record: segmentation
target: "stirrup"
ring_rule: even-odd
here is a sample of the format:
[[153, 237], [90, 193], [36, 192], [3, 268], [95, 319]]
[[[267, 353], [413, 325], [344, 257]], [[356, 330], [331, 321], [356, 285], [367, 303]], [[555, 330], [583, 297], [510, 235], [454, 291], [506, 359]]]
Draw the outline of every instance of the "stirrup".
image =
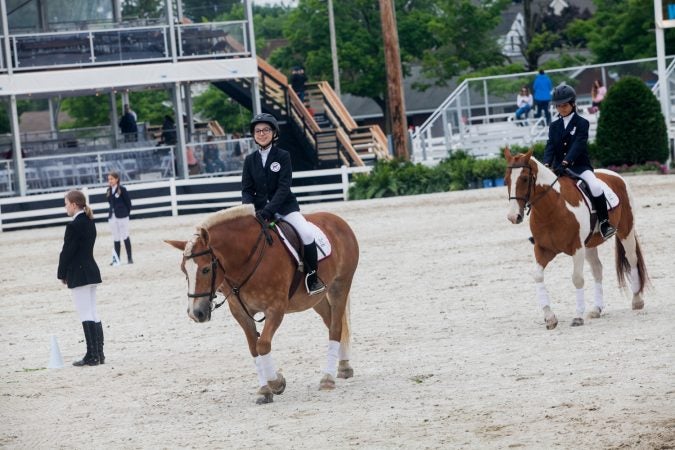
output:
[[[305, 280], [305, 285], [308, 295], [315, 295], [324, 292], [326, 288], [325, 283], [321, 282], [316, 273], [316, 271], [312, 271], [306, 275]], [[314, 282], [310, 288], [309, 279], [310, 275], [315, 277]]]
[[[604, 240], [606, 240], [612, 237], [616, 232], [616, 228], [612, 226], [609, 222], [610, 221], [603, 221], [600, 225], [600, 233], [602, 236]], [[605, 229], [603, 233], [603, 226], [604, 224], [606, 228]]]

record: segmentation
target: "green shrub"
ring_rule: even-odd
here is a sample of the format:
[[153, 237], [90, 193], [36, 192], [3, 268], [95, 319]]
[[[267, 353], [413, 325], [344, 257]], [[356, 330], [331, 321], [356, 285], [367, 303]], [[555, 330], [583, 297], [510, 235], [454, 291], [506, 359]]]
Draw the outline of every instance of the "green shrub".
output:
[[450, 179], [450, 190], [454, 191], [466, 189], [471, 186], [472, 182], [475, 182], [475, 177], [473, 173], [473, 167], [476, 161], [474, 157], [461, 150], [457, 150], [452, 153], [450, 157], [440, 162], [436, 169], [442, 171], [448, 174]]
[[625, 77], [613, 85], [609, 90], [602, 106], [599, 118], [595, 145], [590, 148], [592, 158], [598, 161], [602, 166], [628, 164], [643, 164], [648, 161], [655, 161], [664, 162], [668, 157], [668, 147], [667, 132], [664, 118], [661, 111], [659, 102], [644, 82], [635, 77]]
[[[512, 154], [523, 153], [527, 153], [531, 149], [533, 149], [533, 156], [541, 162], [543, 159], [546, 143], [544, 142], [538, 142], [530, 146], [512, 145], [509, 146]], [[501, 148], [502, 154], [503, 155], [504, 148]]]
[[492, 179], [503, 178], [506, 170], [506, 159], [499, 157], [495, 158], [476, 160], [473, 166], [473, 173], [476, 178], [481, 179]]

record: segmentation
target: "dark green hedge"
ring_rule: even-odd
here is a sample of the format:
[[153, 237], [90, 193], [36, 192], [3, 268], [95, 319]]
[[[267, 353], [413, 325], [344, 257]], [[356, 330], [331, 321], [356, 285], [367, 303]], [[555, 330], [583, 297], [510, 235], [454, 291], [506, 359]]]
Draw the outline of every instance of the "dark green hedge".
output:
[[666, 162], [668, 155], [668, 141], [665, 120], [662, 114], [659, 102], [643, 81], [635, 77], [625, 77], [613, 85], [609, 90], [606, 97], [601, 106], [601, 112], [599, 118], [595, 145], [590, 147], [591, 156], [603, 166], [627, 164], [632, 165], [640, 165], [650, 161]]

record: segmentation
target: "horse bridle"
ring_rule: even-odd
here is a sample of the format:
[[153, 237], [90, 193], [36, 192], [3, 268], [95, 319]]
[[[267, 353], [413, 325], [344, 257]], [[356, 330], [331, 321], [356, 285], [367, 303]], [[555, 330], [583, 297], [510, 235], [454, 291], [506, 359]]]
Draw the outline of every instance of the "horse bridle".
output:
[[558, 180], [558, 176], [554, 181], [546, 190], [537, 196], [531, 202], [530, 199], [536, 179], [536, 176], [532, 172], [532, 167], [528, 164], [522, 164], [520, 165], [511, 165], [506, 167], [510, 170], [521, 168], [529, 170], [528, 179], [528, 184], [527, 193], [526, 197], [516, 196], [509, 196], [509, 200], [522, 200], [525, 204], [526, 209], [527, 207], [527, 214], [529, 215], [531, 209], [534, 204], [547, 194], [549, 190], [553, 187]]
[[[204, 292], [192, 294], [188, 293], [188, 298], [193, 298], [208, 297], [212, 312], [221, 306], [226, 302], [230, 295], [234, 293], [243, 309], [249, 317], [257, 322], [263, 322], [265, 318], [258, 320], [254, 319], [245, 305], [241, 297], [241, 288], [246, 284], [256, 271], [262, 260], [266, 248], [265, 241], [270, 245], [272, 244], [272, 239], [266, 228], [267, 224], [261, 223], [262, 227], [255, 245], [242, 265], [246, 264], [256, 252], [259, 246], [260, 246], [260, 251], [254, 266], [241, 283], [237, 283], [227, 276], [226, 270], [218, 258], [210, 245], [206, 250], [188, 255], [185, 255], [185, 259], [193, 259], [200, 256], [211, 255], [211, 283], [210, 292]], [[220, 303], [214, 303], [213, 299], [217, 297], [216, 275], [218, 267], [223, 271], [224, 280], [230, 288], [230, 291]], [[260, 242], [264, 242], [261, 247]]]

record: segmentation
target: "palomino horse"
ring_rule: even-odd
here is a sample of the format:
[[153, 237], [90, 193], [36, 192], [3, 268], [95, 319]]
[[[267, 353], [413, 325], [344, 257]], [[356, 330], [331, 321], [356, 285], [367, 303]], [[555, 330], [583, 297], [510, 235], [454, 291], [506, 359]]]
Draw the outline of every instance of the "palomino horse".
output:
[[[536, 264], [534, 276], [539, 304], [543, 308], [547, 330], [555, 328], [558, 322], [551, 309], [549, 296], [544, 283], [544, 270], [557, 254], [564, 253], [572, 256], [573, 262], [572, 282], [576, 288], [576, 315], [571, 324], [573, 326], [583, 325], [583, 316], [585, 309], [583, 267], [585, 258], [590, 264], [595, 282], [594, 305], [588, 314], [588, 318], [599, 318], [604, 307], [602, 284], [602, 265], [596, 248], [604, 242], [596, 227], [591, 229], [590, 212], [572, 178], [568, 177], [557, 178], [555, 174], [532, 156], [532, 151], [522, 154], [512, 155], [507, 147], [505, 153], [507, 168], [505, 180], [509, 196], [508, 220], [515, 224], [523, 222], [525, 207], [530, 208], [530, 227], [534, 242], [534, 253]], [[644, 305], [642, 294], [649, 279], [634, 226], [634, 208], [625, 180], [617, 174], [607, 170], [596, 170], [596, 176], [610, 187], [618, 197], [620, 203], [608, 213], [610, 221], [617, 229], [615, 240], [616, 268], [619, 285], [625, 287], [625, 276], [629, 276], [633, 296], [632, 309], [642, 309]]]
[[[329, 331], [327, 364], [320, 382], [320, 389], [329, 390], [335, 388], [335, 377], [346, 378], [353, 376], [353, 370], [349, 363], [350, 341], [349, 314], [349, 295], [353, 277], [358, 263], [359, 249], [355, 235], [346, 222], [337, 216], [324, 212], [307, 215], [307, 219], [323, 231], [331, 244], [331, 254], [319, 263], [318, 274], [327, 286], [326, 292], [310, 297], [302, 284], [289, 299], [289, 293], [297, 266], [275, 233], [258, 222], [252, 205], [243, 205], [215, 213], [207, 217], [197, 228], [191, 241], [165, 241], [183, 252], [181, 268], [186, 275], [188, 284], [188, 316], [197, 322], [209, 321], [215, 305], [213, 301], [218, 291], [224, 294], [231, 312], [244, 331], [257, 370], [259, 386], [257, 404], [273, 402], [273, 394], [282, 394], [286, 385], [284, 377], [275, 369], [271, 354], [273, 337], [286, 313], [303, 311], [312, 308], [320, 315]], [[262, 332], [258, 335], [254, 315], [263, 312], [265, 320]]]

